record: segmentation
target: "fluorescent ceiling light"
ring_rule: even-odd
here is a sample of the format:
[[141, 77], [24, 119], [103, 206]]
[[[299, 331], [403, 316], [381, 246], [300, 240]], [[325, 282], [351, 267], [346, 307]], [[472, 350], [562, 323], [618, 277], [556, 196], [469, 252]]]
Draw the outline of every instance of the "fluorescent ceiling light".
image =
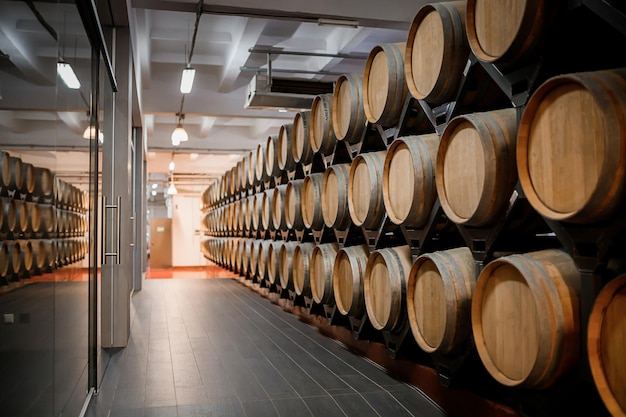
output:
[[70, 64], [61, 60], [57, 62], [57, 71], [61, 78], [69, 89], [78, 89], [82, 86]]
[[156, 190], [152, 190], [151, 193], [152, 196], [156, 196], [157, 192]]
[[158, 184], [157, 183], [153, 183], [152, 186], [153, 190], [154, 189], [158, 188]]
[[180, 88], [180, 93], [187, 94], [191, 92], [195, 76], [195, 68], [187, 67], [183, 70], [182, 74]]
[[169, 166], [169, 171], [173, 171], [175, 168], [175, 163], [172, 159], [172, 161], [170, 161]]
[[177, 189], [175, 187], [173, 181], [168, 188], [167, 190], [167, 194], [170, 195], [176, 195], [177, 193]]
[[356, 20], [343, 20], [333, 19], [319, 18], [318, 21], [318, 25], [323, 26], [334, 26], [345, 27], [358, 28], [359, 24], [360, 23]]

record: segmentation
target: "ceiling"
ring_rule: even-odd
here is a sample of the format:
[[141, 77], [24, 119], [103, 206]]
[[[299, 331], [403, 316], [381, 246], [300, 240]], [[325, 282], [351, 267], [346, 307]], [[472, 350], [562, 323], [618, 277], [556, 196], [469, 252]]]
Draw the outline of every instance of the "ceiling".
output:
[[[167, 173], [170, 159], [176, 160], [176, 175], [199, 178], [203, 185], [233, 166], [242, 156], [270, 135], [277, 134], [280, 126], [293, 121], [294, 112], [280, 112], [274, 109], [254, 110], [244, 108], [246, 87], [255, 74], [254, 67], [266, 72], [268, 54], [250, 52], [250, 48], [268, 48], [304, 53], [300, 55], [271, 54], [273, 77], [295, 77], [328, 81], [336, 81], [336, 73], [363, 72], [365, 59], [305, 55], [314, 54], [364, 56], [377, 44], [405, 41], [410, 23], [419, 8], [428, 1], [420, 0], [353, 0], [347, 1], [325, 0], [310, 1], [296, 0], [243, 0], [239, 1], [215, 0], [203, 3], [202, 13], [197, 14], [198, 2], [186, 0], [131, 0], [128, 8], [124, 9], [124, 0], [99, 3], [102, 23], [130, 27], [140, 116], [134, 123], [142, 125], [148, 148], [148, 169], [150, 173]], [[88, 165], [84, 160], [89, 142], [81, 137], [88, 122], [90, 47], [74, 5], [51, 2], [33, 2], [34, 9], [28, 6], [29, 2], [0, 0], [0, 145], [33, 159], [44, 146], [59, 170], [84, 171]], [[184, 96], [182, 110], [189, 141], [173, 148], [170, 137], [175, 126], [183, 97], [179, 90], [181, 73], [190, 54], [197, 15], [199, 17], [191, 64], [197, 71], [192, 92]], [[82, 84], [81, 90], [70, 90], [56, 77], [56, 62], [58, 54], [73, 65]], [[318, 24], [319, 18], [352, 21], [357, 27]], [[56, 41], [37, 18], [35, 9], [58, 35]], [[282, 71], [308, 71], [312, 74], [290, 74]]]

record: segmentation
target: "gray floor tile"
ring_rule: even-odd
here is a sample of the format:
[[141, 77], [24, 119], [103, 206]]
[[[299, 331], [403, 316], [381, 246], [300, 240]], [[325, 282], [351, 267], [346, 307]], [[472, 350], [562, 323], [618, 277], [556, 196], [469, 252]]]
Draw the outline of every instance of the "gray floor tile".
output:
[[269, 399], [264, 401], [242, 402], [242, 406], [246, 415], [250, 417], [278, 417], [279, 415], [273, 404]]

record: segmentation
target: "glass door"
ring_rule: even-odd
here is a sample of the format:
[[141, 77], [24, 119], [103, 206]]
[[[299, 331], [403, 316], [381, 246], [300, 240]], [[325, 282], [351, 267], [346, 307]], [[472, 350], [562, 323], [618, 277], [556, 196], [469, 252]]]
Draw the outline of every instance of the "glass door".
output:
[[95, 383], [97, 348], [97, 304], [93, 304], [98, 285], [96, 256], [98, 252], [97, 230], [99, 161], [97, 87], [100, 83], [99, 54], [85, 28], [85, 17], [74, 2], [21, 2], [0, 0], [0, 193], [0, 412], [1, 416], [45, 416], [78, 415]]

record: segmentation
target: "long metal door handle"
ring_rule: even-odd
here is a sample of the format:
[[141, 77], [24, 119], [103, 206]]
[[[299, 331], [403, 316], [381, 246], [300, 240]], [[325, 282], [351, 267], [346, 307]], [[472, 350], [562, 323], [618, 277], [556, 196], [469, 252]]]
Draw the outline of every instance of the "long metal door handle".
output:
[[106, 216], [107, 212], [106, 205], [106, 196], [102, 194], [101, 199], [101, 245], [101, 266], [106, 264]]
[[121, 202], [122, 198], [120, 194], [117, 197], [116, 205], [117, 235], [117, 241], [115, 257], [116, 257], [116, 264], [118, 265], [120, 264], [121, 242]]

